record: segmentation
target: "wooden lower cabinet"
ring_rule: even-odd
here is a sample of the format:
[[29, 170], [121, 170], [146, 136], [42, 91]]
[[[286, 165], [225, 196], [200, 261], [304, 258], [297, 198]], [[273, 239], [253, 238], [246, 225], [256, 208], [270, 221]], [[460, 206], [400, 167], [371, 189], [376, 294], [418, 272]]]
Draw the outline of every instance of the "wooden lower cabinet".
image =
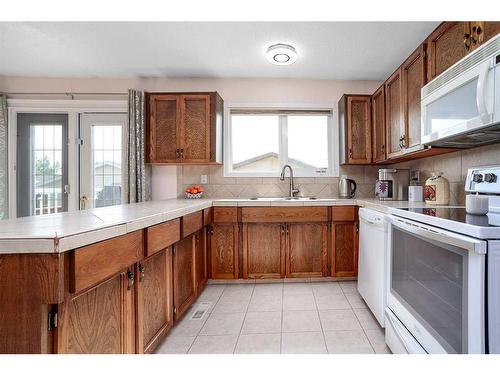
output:
[[178, 321], [191, 305], [196, 296], [196, 284], [195, 263], [196, 243], [197, 245], [196, 234], [194, 234], [183, 239], [173, 246], [174, 251], [173, 260], [173, 277], [174, 299], [174, 319]]
[[239, 264], [238, 260], [239, 256], [238, 252], [239, 246], [239, 228], [238, 224], [216, 224], [211, 227], [210, 234], [211, 270], [211, 277], [214, 279], [237, 279], [239, 276]]
[[327, 240], [328, 227], [327, 223], [294, 223], [292, 224], [286, 224], [287, 245], [286, 264], [286, 277], [317, 277], [326, 276], [327, 258]]
[[285, 224], [269, 223], [250, 223], [243, 225], [243, 278], [281, 278], [285, 277], [285, 249], [286, 243], [285, 228]]
[[135, 280], [133, 266], [84, 292], [74, 295], [69, 295], [59, 307], [59, 319], [57, 331], [57, 353], [90, 354], [97, 353], [106, 354], [135, 353], [135, 299], [134, 286]]
[[357, 276], [358, 256], [358, 225], [356, 221], [350, 222], [332, 222], [331, 234], [332, 238], [331, 274], [335, 277], [353, 277]]
[[208, 259], [207, 255], [208, 245], [208, 236], [206, 228], [201, 229], [196, 236], [195, 253], [195, 262], [196, 284], [196, 291], [198, 295], [202, 291], [208, 280]]
[[136, 289], [137, 343], [137, 353], [151, 353], [156, 347], [168, 331], [172, 328], [174, 319], [173, 314], [172, 255], [172, 248], [169, 247], [143, 260], [137, 264], [136, 271], [136, 279], [138, 280]]

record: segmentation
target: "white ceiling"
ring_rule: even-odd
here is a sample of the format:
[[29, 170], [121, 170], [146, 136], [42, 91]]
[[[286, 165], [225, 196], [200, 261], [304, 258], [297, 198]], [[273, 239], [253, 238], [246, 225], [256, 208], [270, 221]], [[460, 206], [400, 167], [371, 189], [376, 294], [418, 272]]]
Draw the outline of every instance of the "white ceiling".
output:
[[[252, 78], [256, 77], [281, 78], [335, 79], [346, 80], [355, 79], [384, 80], [409, 55], [438, 24], [438, 22], [242, 22], [235, 23], [190, 22], [102, 22], [60, 22], [18, 23], [0, 22], [0, 75], [33, 76], [152, 77], [171, 77]], [[274, 66], [268, 63], [264, 54], [268, 45], [277, 42], [291, 43], [298, 50], [299, 58], [295, 64], [288, 66]]]

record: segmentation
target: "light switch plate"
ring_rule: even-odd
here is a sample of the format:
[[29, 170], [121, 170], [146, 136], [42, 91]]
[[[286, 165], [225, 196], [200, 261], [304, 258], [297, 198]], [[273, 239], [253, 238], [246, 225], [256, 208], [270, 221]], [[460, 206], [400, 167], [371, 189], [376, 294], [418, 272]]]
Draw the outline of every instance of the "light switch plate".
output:
[[208, 179], [207, 175], [201, 175], [200, 182], [202, 184], [206, 184], [208, 183]]

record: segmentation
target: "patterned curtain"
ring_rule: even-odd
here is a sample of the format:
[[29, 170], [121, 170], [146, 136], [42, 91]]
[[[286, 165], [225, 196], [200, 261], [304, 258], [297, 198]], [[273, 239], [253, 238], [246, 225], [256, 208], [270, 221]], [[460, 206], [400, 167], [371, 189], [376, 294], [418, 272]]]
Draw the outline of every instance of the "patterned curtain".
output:
[[7, 100], [5, 95], [0, 94], [0, 219], [4, 219], [8, 217], [8, 167], [7, 163], [8, 151], [7, 146], [8, 142], [8, 138], [7, 130], [8, 132], [7, 115]]
[[145, 96], [144, 91], [138, 90], [129, 90], [128, 101], [128, 118], [129, 116], [127, 153], [128, 157], [128, 183], [126, 187], [129, 203], [139, 202], [151, 200], [151, 166], [145, 164]]

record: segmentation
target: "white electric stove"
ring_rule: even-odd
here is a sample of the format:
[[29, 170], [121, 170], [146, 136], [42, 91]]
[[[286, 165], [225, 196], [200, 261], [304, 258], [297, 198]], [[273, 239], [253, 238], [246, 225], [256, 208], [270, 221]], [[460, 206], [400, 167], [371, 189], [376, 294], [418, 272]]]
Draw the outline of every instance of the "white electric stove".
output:
[[469, 168], [465, 189], [469, 193], [489, 194], [489, 211], [487, 215], [468, 215], [464, 207], [439, 207], [392, 209], [388, 218], [388, 254], [386, 326], [386, 342], [395, 353], [500, 353], [500, 166]]

